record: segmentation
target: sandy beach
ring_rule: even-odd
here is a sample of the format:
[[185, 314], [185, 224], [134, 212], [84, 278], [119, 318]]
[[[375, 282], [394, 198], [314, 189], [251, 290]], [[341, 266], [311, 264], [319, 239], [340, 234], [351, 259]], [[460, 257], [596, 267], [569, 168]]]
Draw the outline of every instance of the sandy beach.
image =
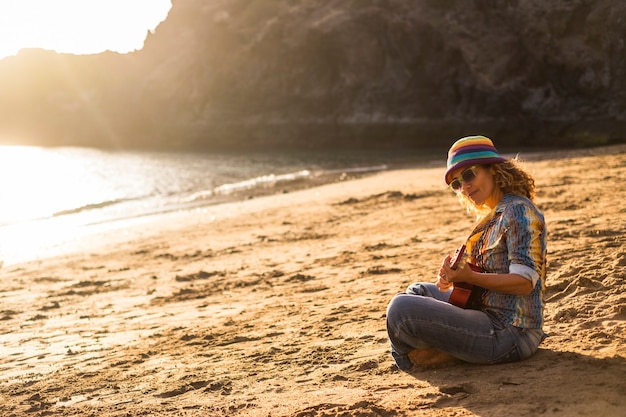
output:
[[534, 357], [519, 363], [484, 367], [457, 363], [411, 375], [398, 371], [390, 357], [385, 325], [385, 309], [392, 296], [416, 280], [433, 280], [442, 258], [462, 243], [474, 221], [442, 183], [443, 165], [383, 172], [363, 178], [143, 220], [121, 232], [84, 240], [79, 251], [0, 269], [0, 416], [9, 416], [413, 416], [566, 416], [623, 417], [626, 413], [626, 146], [521, 156], [538, 181], [538, 201], [549, 227], [546, 332], [550, 335]]

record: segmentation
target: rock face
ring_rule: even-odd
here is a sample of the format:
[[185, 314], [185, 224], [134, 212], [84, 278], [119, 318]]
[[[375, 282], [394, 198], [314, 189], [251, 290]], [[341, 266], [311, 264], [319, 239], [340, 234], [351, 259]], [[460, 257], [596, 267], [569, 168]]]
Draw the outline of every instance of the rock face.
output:
[[175, 0], [169, 16], [146, 41], [143, 50], [125, 55], [110, 53], [86, 56], [63, 55], [31, 49], [0, 61], [0, 141], [20, 139], [39, 144], [126, 147], [191, 148], [448, 146], [451, 140], [467, 134], [484, 133], [505, 145], [596, 145], [626, 141], [626, 3], [621, 0], [368, 0]]

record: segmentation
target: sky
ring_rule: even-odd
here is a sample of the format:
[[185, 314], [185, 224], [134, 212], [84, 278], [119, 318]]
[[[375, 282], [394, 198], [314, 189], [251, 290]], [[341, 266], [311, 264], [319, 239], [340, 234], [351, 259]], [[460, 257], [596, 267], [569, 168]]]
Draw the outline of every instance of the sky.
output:
[[128, 53], [142, 48], [148, 31], [152, 31], [166, 18], [171, 6], [171, 0], [0, 0], [0, 59], [15, 54], [22, 48], [39, 48], [74, 54], [90, 54], [103, 52], [109, 50], [121, 53]]

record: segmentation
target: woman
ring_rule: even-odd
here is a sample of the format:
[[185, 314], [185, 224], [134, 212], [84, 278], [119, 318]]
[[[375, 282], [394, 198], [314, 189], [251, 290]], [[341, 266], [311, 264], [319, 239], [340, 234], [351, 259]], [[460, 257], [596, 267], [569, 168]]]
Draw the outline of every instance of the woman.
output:
[[[467, 362], [482, 364], [492, 364], [518, 361], [532, 356], [545, 336], [542, 332], [546, 265], [546, 230], [543, 216], [533, 202], [535, 187], [534, 179], [517, 165], [517, 160], [507, 160], [498, 153], [491, 140], [483, 136], [472, 136], [459, 139], [449, 150], [445, 180], [468, 210], [477, 214], [478, 223], [466, 242], [467, 261], [454, 269], [450, 266], [451, 256], [447, 256], [440, 267], [436, 283], [415, 283], [409, 286], [406, 292], [396, 295], [387, 308], [387, 327], [394, 359], [401, 370], [411, 371], [414, 366], [420, 367], [437, 363], [451, 356]], [[474, 304], [471, 308], [462, 308], [448, 302], [455, 284], [461, 282], [477, 286], [473, 292]]]

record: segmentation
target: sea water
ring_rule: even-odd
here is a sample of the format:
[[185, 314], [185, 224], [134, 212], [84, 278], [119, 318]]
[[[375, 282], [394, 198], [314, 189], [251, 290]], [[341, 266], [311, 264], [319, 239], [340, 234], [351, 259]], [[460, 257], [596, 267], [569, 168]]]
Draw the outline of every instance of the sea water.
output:
[[0, 260], [6, 264], [36, 259], [47, 249], [72, 236], [86, 232], [90, 226], [112, 224], [116, 222], [170, 211], [191, 210], [204, 206], [271, 193], [284, 192], [430, 160], [434, 158], [433, 153], [416, 151], [324, 151], [221, 153], [181, 152], [116, 151], [82, 148], [53, 148], [0, 146], [0, 190], [2, 197], [0, 208]]

